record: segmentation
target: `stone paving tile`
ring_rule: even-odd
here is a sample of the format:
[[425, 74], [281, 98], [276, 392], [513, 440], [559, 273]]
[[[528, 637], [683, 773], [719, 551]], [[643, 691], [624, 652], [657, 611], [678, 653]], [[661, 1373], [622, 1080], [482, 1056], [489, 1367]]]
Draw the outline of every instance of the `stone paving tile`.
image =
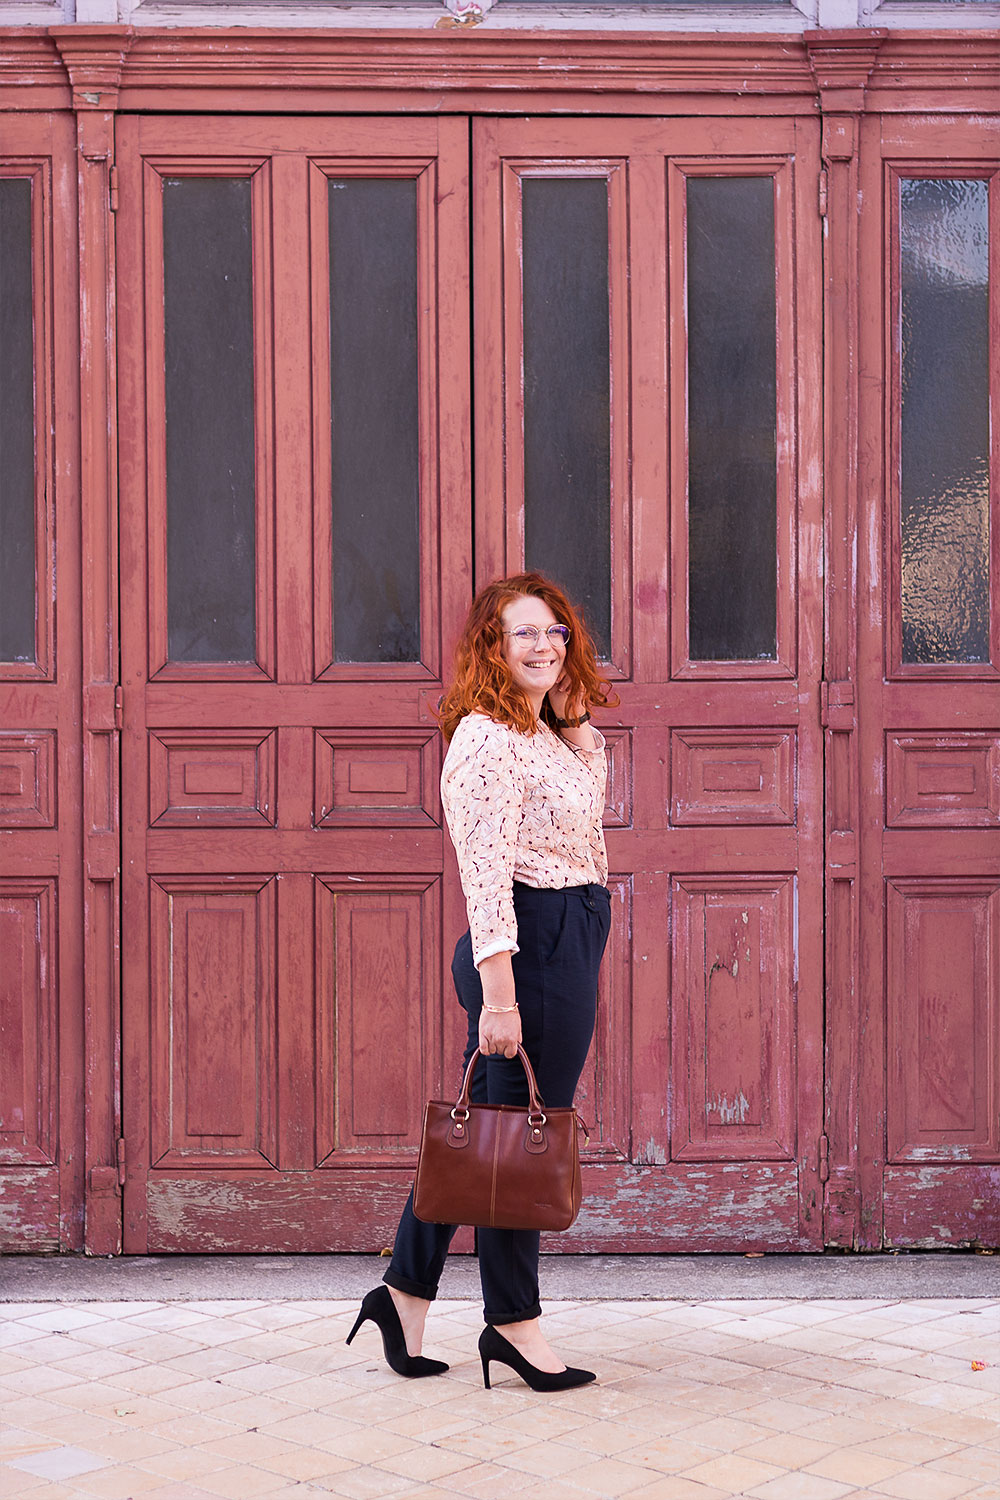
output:
[[750, 1444], [738, 1450], [741, 1456], [760, 1460], [786, 1470], [794, 1470], [808, 1467], [835, 1451], [835, 1445], [822, 1442], [802, 1436], [801, 1432], [786, 1430]]
[[211, 1493], [226, 1500], [252, 1500], [272, 1494], [276, 1491], [288, 1487], [284, 1479], [266, 1470], [246, 1465], [234, 1465], [209, 1475], [201, 1481], [203, 1487]]
[[162, 1481], [195, 1481], [229, 1466], [230, 1460], [226, 1457], [208, 1452], [204, 1449], [175, 1447], [161, 1454], [153, 1455], [137, 1461], [135, 1466], [158, 1477]]
[[46, 1449], [33, 1454], [9, 1460], [9, 1468], [50, 1480], [67, 1480], [92, 1470], [105, 1468], [108, 1461], [96, 1454], [72, 1445], [67, 1445]]
[[676, 1476], [662, 1478], [631, 1492], [629, 1500], [732, 1500], [730, 1493]]
[[869, 1487], [875, 1495], [894, 1497], [898, 1500], [955, 1500], [968, 1494], [975, 1485], [966, 1478], [944, 1474], [924, 1468], [906, 1470], [890, 1478], [879, 1482]]
[[161, 1485], [159, 1478], [139, 1469], [124, 1465], [116, 1465], [114, 1468], [80, 1476], [75, 1482], [78, 1489], [95, 1500], [131, 1500], [135, 1497], [147, 1494]]
[[741, 1494], [771, 1479], [781, 1477], [785, 1471], [774, 1465], [750, 1458], [738, 1453], [727, 1453], [712, 1458], [683, 1472], [681, 1476], [693, 1481], [718, 1487], [735, 1495]]
[[965, 1477], [978, 1482], [1000, 1482], [1000, 1454], [992, 1449], [969, 1447], [955, 1452], [940, 1459], [931, 1460], [925, 1467], [930, 1470], [936, 1470]]
[[755, 1500], [843, 1500], [853, 1487], [817, 1476], [806, 1476], [799, 1472], [773, 1478], [745, 1492]]

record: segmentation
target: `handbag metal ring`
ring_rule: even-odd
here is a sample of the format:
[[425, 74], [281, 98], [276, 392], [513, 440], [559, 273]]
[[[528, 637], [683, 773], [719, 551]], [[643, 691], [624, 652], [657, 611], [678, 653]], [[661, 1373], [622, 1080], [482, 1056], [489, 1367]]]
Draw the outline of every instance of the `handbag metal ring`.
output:
[[458, 1111], [458, 1107], [456, 1104], [450, 1112], [451, 1118], [458, 1123], [468, 1123], [470, 1112], [466, 1107], [463, 1112], [460, 1119]]

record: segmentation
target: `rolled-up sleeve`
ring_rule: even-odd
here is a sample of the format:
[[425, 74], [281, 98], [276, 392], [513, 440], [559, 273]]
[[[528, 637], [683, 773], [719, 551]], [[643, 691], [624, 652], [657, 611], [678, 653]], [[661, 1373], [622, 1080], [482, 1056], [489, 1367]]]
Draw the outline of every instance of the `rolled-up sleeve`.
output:
[[477, 966], [486, 958], [498, 952], [518, 952], [517, 930], [512, 891], [516, 853], [524, 796], [524, 775], [511, 741], [511, 731], [476, 713], [459, 722], [446, 757], [441, 781], [442, 800], [450, 834], [456, 852], [462, 886], [466, 899], [474, 962]]

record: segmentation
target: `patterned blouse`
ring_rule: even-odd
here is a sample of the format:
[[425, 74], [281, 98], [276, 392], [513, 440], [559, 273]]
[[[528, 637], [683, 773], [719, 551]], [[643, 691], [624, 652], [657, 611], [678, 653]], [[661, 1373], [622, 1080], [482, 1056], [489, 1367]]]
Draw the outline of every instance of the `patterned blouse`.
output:
[[449, 830], [456, 851], [463, 890], [466, 897], [475, 964], [500, 951], [518, 952], [511, 882], [556, 889], [587, 883], [606, 884], [608, 869], [602, 827], [607, 769], [604, 738], [595, 730], [596, 749], [578, 750], [543, 723], [532, 736], [522, 733], [476, 712], [459, 721], [443, 765], [441, 792]]

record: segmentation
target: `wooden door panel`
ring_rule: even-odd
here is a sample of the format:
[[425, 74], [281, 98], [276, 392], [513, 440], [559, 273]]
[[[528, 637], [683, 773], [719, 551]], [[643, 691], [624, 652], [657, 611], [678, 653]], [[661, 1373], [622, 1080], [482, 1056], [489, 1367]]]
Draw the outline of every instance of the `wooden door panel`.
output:
[[594, 1041], [576, 1094], [576, 1106], [589, 1131], [585, 1152], [587, 1163], [609, 1160], [628, 1162], [631, 1152], [631, 1058], [628, 1044], [632, 1006], [632, 957], [633, 897], [631, 878], [610, 873], [608, 882], [612, 911], [612, 929], [600, 977], [597, 1024]]
[[151, 883], [151, 1158], [156, 1168], [257, 1167], [276, 1164], [276, 990], [274, 956], [274, 882], [209, 881], [190, 877]]
[[[120, 237], [125, 750], [125, 913], [133, 939], [125, 955], [124, 998], [128, 1160], [126, 1243], [131, 1250], [382, 1248], [407, 1187], [424, 1098], [441, 1087], [442, 881], [448, 886], [439, 796], [440, 740], [433, 717], [444, 659], [469, 601], [467, 126], [462, 120], [122, 119], [120, 123]], [[405, 404], [412, 410], [410, 537], [403, 548], [377, 508], [380, 449]], [[373, 285], [409, 307], [414, 359], [396, 361], [365, 312]], [[415, 632], [382, 641], [380, 600], [391, 615], [393, 579], [380, 570], [396, 548], [420, 589], [397, 613], [414, 616]], [[343, 460], [360, 416], [342, 417], [361, 391], [371, 477], [345, 487]], [[350, 587], [356, 574], [371, 609], [351, 635]], [[176, 435], [202, 425], [190, 441], [195, 467]]]
[[794, 880], [726, 879], [706, 876], [677, 879], [673, 894], [673, 1004], [675, 1105], [672, 1155], [678, 1161], [791, 1160], [795, 1155], [794, 958]]
[[[628, 891], [627, 980], [618, 976], [615, 939], [609, 948], [594, 1055], [581, 1089], [582, 1107], [598, 1101], [608, 1062], [623, 1070], [628, 1090], [587, 1153], [588, 1206], [571, 1233], [571, 1248], [664, 1248], [803, 1247], [821, 1242], [819, 1152], [822, 1123], [822, 776], [819, 714], [822, 610], [819, 558], [818, 424], [808, 391], [819, 370], [819, 237], [814, 202], [819, 143], [813, 126], [786, 121], [747, 122], [507, 120], [475, 123], [475, 255], [495, 273], [480, 280], [477, 301], [477, 566], [481, 579], [526, 565], [546, 568], [594, 611], [606, 666], [622, 705], [598, 718], [610, 741], [612, 793], [605, 822], [610, 864]], [[703, 412], [700, 420], [733, 447], [733, 463], [752, 466], [769, 421], [773, 429], [771, 649], [696, 660], [689, 625], [692, 370], [705, 349], [693, 350], [690, 313], [691, 258], [703, 252], [687, 217], [690, 194], [720, 184], [759, 199], [758, 315], [771, 325], [773, 412], [732, 443], [726, 411]], [[537, 289], [549, 276], [564, 319], [606, 320], [606, 338], [579, 345], [564, 399], [607, 437], [606, 505], [596, 508], [585, 485], [578, 496], [588, 546], [608, 559], [601, 598], [594, 594], [593, 567], [569, 546], [549, 561], [537, 518], [538, 425]], [[729, 361], [725, 263], [738, 264], [745, 248], [730, 233], [730, 253], [700, 267], [703, 287], [723, 285], [712, 357]], [[540, 409], [569, 458], [556, 478], [571, 489], [583, 449], [549, 389]], [[563, 201], [574, 235], [562, 246], [556, 213], [547, 221], [552, 253], [538, 231], [539, 196], [578, 185]], [[556, 509], [542, 514], [559, 536], [571, 528]], [[488, 417], [502, 407], [503, 427]]]
[[5, 733], [0, 733], [0, 828], [33, 827], [49, 828], [55, 826], [56, 770], [56, 735], [54, 731], [43, 731], [30, 734]]
[[1000, 823], [1000, 736], [984, 734], [938, 734], [924, 734], [887, 736], [887, 827], [997, 827]]
[[[55, 1167], [58, 1153], [58, 1089], [59, 1061], [57, 997], [56, 882], [52, 880], [4, 880], [0, 884], [0, 951], [4, 956], [0, 980], [0, 1032], [4, 1039], [0, 1065], [0, 1166]], [[54, 1220], [58, 1237], [58, 1216]]]
[[[652, 1167], [639, 1170], [588, 1163], [583, 1170], [584, 1200], [580, 1216], [572, 1228], [559, 1236], [542, 1236], [543, 1251], [592, 1254], [595, 1246], [622, 1246], [621, 1254], [689, 1253], [695, 1244], [704, 1253], [765, 1253], [780, 1244], [807, 1250], [810, 1242], [806, 1236], [816, 1212], [802, 1213], [800, 1175], [794, 1163], [762, 1163], [750, 1174], [743, 1164], [705, 1163], [692, 1168], [683, 1176]], [[623, 1224], [628, 1224], [627, 1253], [624, 1248]]]
[[164, 730], [149, 737], [150, 826], [181, 827], [271, 826], [276, 819], [276, 771], [277, 735], [263, 730], [246, 732]]
[[608, 767], [608, 781], [604, 817], [604, 828], [630, 828], [632, 824], [633, 794], [633, 756], [632, 733], [627, 729], [609, 727], [605, 736]]
[[314, 743], [315, 763], [314, 826], [327, 829], [373, 825], [439, 828], [438, 795], [441, 756], [439, 731], [416, 730], [381, 733], [351, 729], [317, 730]]
[[953, 1163], [944, 1167], [931, 1163], [916, 1165], [887, 1165], [884, 1172], [884, 1237], [887, 1246], [918, 1246], [922, 1248], [945, 1250], [964, 1245], [997, 1246], [1000, 1242], [1000, 1167], [993, 1165], [972, 1166]]
[[1000, 884], [995, 880], [891, 881], [888, 887], [888, 1054], [891, 1060], [888, 1084], [888, 1154], [890, 1161], [995, 1162], [1000, 1158], [1000, 938]]
[[319, 881], [316, 888], [317, 1000], [317, 1165], [328, 1169], [356, 1163], [359, 1157], [409, 1161], [419, 1144], [423, 1107], [434, 1080], [433, 1060], [440, 1055], [438, 995], [441, 975], [439, 882], [375, 882], [349, 877], [342, 883]]
[[747, 824], [792, 825], [796, 816], [796, 732], [792, 730], [763, 733], [744, 730], [695, 730], [674, 730], [671, 734], [671, 822], [676, 825]]

